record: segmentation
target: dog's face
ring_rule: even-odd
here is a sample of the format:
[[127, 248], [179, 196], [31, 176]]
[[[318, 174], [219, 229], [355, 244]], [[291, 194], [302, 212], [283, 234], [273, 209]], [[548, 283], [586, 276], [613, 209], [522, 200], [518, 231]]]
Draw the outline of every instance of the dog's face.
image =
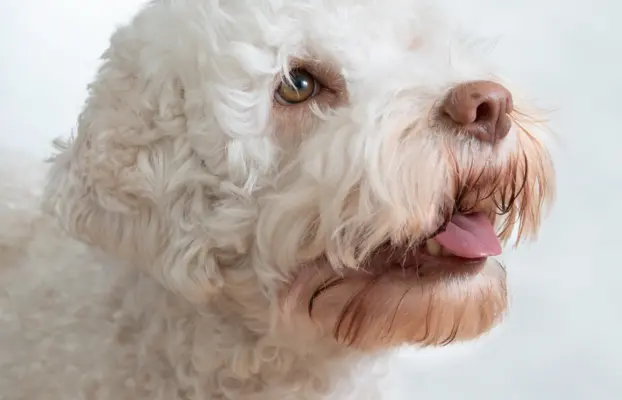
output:
[[239, 317], [240, 323], [257, 332], [287, 338], [336, 341], [342, 345], [368, 350], [409, 343], [432, 345], [476, 337], [498, 322], [506, 307], [505, 271], [493, 257], [513, 232], [523, 238], [537, 233], [543, 208], [553, 193], [553, 170], [535, 120], [518, 111], [522, 105], [499, 80], [475, 46], [423, 1], [284, 0], [176, 1], [153, 1], [132, 23], [115, 34], [79, 122], [77, 136], [56, 159], [48, 189], [50, 203], [73, 234], [147, 270], [166, 287], [188, 299]]

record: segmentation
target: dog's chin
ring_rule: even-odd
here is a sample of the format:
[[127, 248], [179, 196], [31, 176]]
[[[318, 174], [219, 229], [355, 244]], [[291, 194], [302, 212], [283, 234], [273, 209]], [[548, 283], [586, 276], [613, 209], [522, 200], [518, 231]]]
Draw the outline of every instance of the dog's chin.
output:
[[367, 262], [356, 269], [346, 268], [335, 270], [324, 258], [302, 268], [289, 288], [287, 297], [291, 311], [299, 318], [304, 318], [325, 335], [329, 335], [342, 345], [366, 351], [372, 351], [408, 344], [427, 346], [445, 345], [457, 341], [473, 339], [488, 331], [501, 320], [507, 305], [506, 274], [500, 263], [491, 258], [466, 259], [447, 254], [444, 250], [427, 251], [425, 245], [417, 247], [385, 244], [376, 249]]

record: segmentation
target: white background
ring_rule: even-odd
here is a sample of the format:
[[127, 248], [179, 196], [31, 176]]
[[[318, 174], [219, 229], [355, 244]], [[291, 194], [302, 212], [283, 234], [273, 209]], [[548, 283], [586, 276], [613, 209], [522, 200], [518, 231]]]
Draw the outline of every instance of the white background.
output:
[[[508, 255], [512, 302], [510, 315], [502, 327], [475, 344], [418, 353], [408, 351], [394, 366], [386, 389], [392, 399], [477, 399], [529, 400], [622, 399], [622, 264], [619, 253], [622, 246], [622, 100], [622, 0], [445, 0], [461, 16], [481, 29], [503, 33], [494, 55], [542, 106], [553, 109], [551, 126], [561, 136], [561, 145], [555, 153], [559, 178], [559, 198], [555, 210], [546, 223], [539, 242]], [[85, 96], [85, 86], [92, 77], [114, 26], [127, 20], [139, 5], [139, 0], [0, 0], [0, 147], [46, 156], [51, 138], [70, 133]]]

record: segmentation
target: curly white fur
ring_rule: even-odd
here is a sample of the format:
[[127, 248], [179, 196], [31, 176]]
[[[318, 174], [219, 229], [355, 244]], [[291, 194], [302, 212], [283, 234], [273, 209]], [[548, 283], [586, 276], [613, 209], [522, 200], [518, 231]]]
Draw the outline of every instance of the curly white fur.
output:
[[[542, 203], [549, 198], [545, 182], [553, 183], [548, 158], [529, 120], [529, 135], [518, 123], [501, 148], [469, 147], [426, 125], [428, 115], [444, 93], [457, 84], [469, 80], [497, 78], [474, 42], [423, 1], [285, 0], [158, 0], [150, 2], [130, 24], [115, 32], [79, 120], [77, 134], [66, 143], [61, 141], [48, 178], [44, 211], [37, 211], [41, 196], [28, 190], [40, 184], [41, 175], [30, 181], [13, 176], [16, 160], [2, 164], [0, 204], [0, 311], [0, 385], [4, 399], [323, 399], [379, 399], [375, 376], [394, 346], [376, 352], [345, 346], [326, 333], [326, 321], [297, 321], [282, 299], [302, 265], [325, 255], [336, 269], [355, 269], [380, 243], [433, 229], [438, 206], [450, 196], [453, 173], [445, 155], [454, 154], [461, 168], [477, 156], [489, 160], [491, 169], [522, 174], [532, 183], [507, 226], [528, 235], [537, 231]], [[342, 78], [348, 94], [337, 108], [315, 104], [293, 115], [273, 104], [274, 83], [297, 61], [321, 62]], [[57, 217], [65, 230], [58, 229], [52, 220]]]

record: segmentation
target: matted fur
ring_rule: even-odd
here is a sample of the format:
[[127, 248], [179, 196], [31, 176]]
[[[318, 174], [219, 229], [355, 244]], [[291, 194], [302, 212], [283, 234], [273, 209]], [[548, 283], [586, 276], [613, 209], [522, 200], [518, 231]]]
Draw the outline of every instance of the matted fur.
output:
[[[453, 210], [486, 212], [496, 219], [501, 240], [534, 238], [541, 222], [542, 212], [554, 193], [554, 172], [542, 135], [546, 131], [530, 112], [512, 113], [513, 129], [503, 143], [483, 144], [449, 127], [438, 114], [438, 106], [452, 87], [466, 81], [487, 79], [501, 82], [476, 42], [443, 18], [443, 14], [423, 0], [356, 1], [350, 0], [158, 0], [150, 2], [134, 20], [114, 33], [72, 138], [58, 141], [45, 192], [44, 204], [69, 234], [90, 247], [68, 238], [51, 224], [51, 216], [37, 212], [13, 213], [19, 222], [43, 227], [35, 232], [1, 231], [4, 287], [9, 287], [2, 309], [7, 310], [11, 327], [0, 364], [0, 384], [9, 398], [168, 399], [378, 399], [374, 368], [402, 344], [441, 345], [480, 336], [501, 320], [507, 305], [505, 270], [496, 262], [454, 271], [451, 279], [437, 279], [438, 269], [428, 264], [409, 271], [386, 267], [398, 248], [415, 249]], [[288, 107], [275, 105], [272, 94], [289, 69], [308, 66], [331, 89], [305, 104]], [[31, 278], [40, 273], [41, 284], [15, 284]], [[528, 106], [515, 97], [518, 111]], [[54, 274], [45, 273], [46, 264], [53, 266]]]

